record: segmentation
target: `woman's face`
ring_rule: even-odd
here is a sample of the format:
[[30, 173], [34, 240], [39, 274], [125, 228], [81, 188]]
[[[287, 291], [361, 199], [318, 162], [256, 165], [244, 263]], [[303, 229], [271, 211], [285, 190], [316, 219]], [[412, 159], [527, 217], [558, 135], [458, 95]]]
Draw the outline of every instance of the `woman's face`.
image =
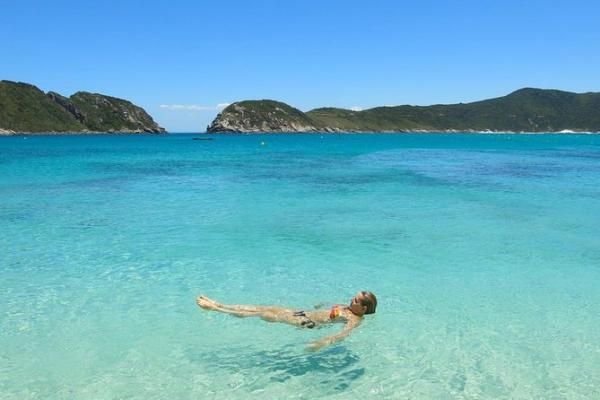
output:
[[363, 296], [360, 292], [350, 300], [352, 301], [351, 302], [349, 306], [350, 310], [356, 315], [361, 316], [366, 312], [367, 307], [362, 305], [361, 301], [362, 301]]

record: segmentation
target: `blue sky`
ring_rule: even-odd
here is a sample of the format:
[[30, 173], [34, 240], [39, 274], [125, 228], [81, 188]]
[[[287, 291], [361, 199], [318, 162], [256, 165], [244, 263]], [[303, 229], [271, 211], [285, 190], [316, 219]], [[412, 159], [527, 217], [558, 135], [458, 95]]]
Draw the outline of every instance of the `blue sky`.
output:
[[33, 83], [45, 91], [54, 90], [68, 96], [78, 90], [97, 92], [128, 99], [145, 108], [156, 120], [170, 131], [202, 131], [215, 116], [220, 105], [240, 100], [268, 98], [283, 101], [304, 111], [321, 106], [366, 108], [381, 105], [466, 102], [504, 95], [521, 87], [554, 88], [579, 92], [600, 90], [600, 2], [594, 1], [383, 1], [269, 1], [172, 1], [164, 2], [134, 1], [0, 1], [0, 78]]

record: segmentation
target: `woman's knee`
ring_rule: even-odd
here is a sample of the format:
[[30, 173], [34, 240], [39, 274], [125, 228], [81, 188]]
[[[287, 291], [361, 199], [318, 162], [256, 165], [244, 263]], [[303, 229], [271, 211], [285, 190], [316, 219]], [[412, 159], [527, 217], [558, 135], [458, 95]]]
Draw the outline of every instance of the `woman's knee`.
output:
[[260, 313], [260, 317], [264, 320], [271, 322], [276, 322], [280, 320], [279, 316], [278, 314], [271, 311], [264, 311]]

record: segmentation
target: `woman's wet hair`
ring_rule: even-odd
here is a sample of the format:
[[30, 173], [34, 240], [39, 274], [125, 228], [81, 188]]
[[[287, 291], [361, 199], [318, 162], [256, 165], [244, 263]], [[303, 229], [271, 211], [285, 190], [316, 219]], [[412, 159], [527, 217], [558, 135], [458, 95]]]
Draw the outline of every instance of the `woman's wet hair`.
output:
[[376, 296], [371, 292], [367, 291], [363, 291], [361, 292], [362, 296], [361, 299], [360, 304], [366, 308], [365, 314], [371, 314], [375, 313], [377, 305], [377, 301]]

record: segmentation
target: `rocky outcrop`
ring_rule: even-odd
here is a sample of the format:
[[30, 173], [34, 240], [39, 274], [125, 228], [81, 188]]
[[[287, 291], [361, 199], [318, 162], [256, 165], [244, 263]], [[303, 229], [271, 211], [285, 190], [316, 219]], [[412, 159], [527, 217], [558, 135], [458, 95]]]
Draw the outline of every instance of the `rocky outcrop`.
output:
[[254, 101], [247, 101], [237, 102], [230, 105], [221, 112], [207, 129], [208, 132], [316, 132], [321, 130], [321, 127], [316, 124], [301, 111], [284, 103], [271, 100], [258, 100]]
[[23, 82], [0, 81], [0, 134], [5, 135], [23, 133], [164, 133], [165, 129], [161, 127], [141, 108], [126, 100], [103, 95], [84, 92], [78, 92], [69, 98], [63, 96], [55, 92], [50, 92], [46, 94], [35, 86]]
[[81, 115], [82, 121], [85, 126], [92, 131], [103, 132], [144, 133], [164, 133], [165, 129], [157, 125], [149, 114], [139, 107], [126, 100], [95, 93], [81, 92], [77, 92], [68, 99], [74, 107], [75, 112]]
[[47, 94], [48, 97], [69, 112], [75, 117], [75, 119], [81, 123], [85, 123], [84, 122], [85, 117], [77, 107], [67, 98], [55, 92], [50, 91]]

